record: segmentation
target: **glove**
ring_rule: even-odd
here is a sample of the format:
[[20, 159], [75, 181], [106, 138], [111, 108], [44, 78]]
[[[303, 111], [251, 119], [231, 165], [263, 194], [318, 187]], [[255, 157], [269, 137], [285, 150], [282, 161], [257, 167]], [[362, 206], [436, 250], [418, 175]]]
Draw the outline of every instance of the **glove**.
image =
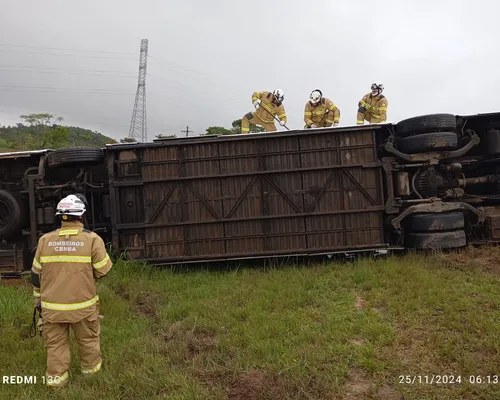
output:
[[334, 122], [333, 125], [333, 127], [335, 127], [339, 125], [339, 123], [338, 122]]
[[315, 124], [311, 124], [311, 128], [317, 128], [317, 125]]
[[[362, 101], [359, 103], [359, 107], [364, 109], [366, 110], [370, 110], [372, 107], [369, 103]], [[364, 112], [363, 110], [362, 112]]]
[[253, 102], [254, 107], [256, 107], [256, 108], [260, 106], [261, 101], [262, 100], [258, 99], [257, 100]]
[[285, 126], [285, 121], [283, 120], [281, 120], [280, 123], [281, 126]]
[[37, 323], [37, 328], [40, 333], [41, 336], [43, 329], [43, 318], [39, 318], [38, 322]]
[[34, 305], [37, 309], [41, 309], [41, 298], [39, 297], [35, 297], [34, 300]]

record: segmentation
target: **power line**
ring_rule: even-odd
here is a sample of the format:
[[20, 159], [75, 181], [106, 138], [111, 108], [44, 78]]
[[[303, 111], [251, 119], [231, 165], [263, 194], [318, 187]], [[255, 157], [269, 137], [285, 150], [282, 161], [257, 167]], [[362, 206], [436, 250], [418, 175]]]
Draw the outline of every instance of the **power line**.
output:
[[[153, 78], [158, 78], [168, 84], [172, 84], [185, 88], [189, 91], [197, 95], [204, 95], [205, 97], [213, 99], [214, 95], [211, 93], [197, 89], [191, 88], [190, 85], [174, 80], [168, 80], [158, 75], [147, 74]], [[240, 105], [247, 104], [240, 101], [242, 100], [237, 99], [231, 95], [228, 95], [227, 92], [224, 96], [224, 97], [231, 100], [235, 103], [242, 104]]]
[[[4, 64], [0, 64], [0, 67], [11, 68], [26, 68], [31, 69], [54, 70], [66, 70], [80, 72], [91, 72], [114, 73], [125, 73], [126, 71], [109, 70], [89, 69], [77, 69], [73, 68], [55, 67], [43, 67], [37, 66], [33, 67], [33, 66], [20, 65]], [[135, 77], [134, 73], [130, 72]]]
[[86, 73], [70, 72], [50, 71], [28, 70], [20, 70], [4, 69], [0, 69], [0, 71], [6, 72], [23, 73], [49, 74], [54, 75], [69, 75], [88, 76], [103, 77], [107, 77], [114, 76], [112, 77], [131, 78], [137, 78], [133, 75], [127, 75], [113, 74], [113, 75], [98, 73], [100, 74], [92, 73]]
[[[68, 111], [61, 109], [57, 107], [57, 112], [53, 114], [64, 114], [69, 116], [74, 119], [78, 119], [80, 117], [89, 117], [92, 121], [96, 120], [96, 121], [100, 120], [109, 125], [123, 127], [128, 127], [128, 124], [125, 124], [118, 122], [118, 119], [111, 119], [107, 118], [94, 114], [91, 115], [83, 113], [82, 114], [79, 110], [76, 114], [74, 111]], [[0, 103], [4, 106], [21, 110], [33, 109], [39, 107], [21, 107], [17, 105], [10, 104], [2, 102]]]
[[36, 54], [42, 55], [57, 56], [61, 56], [82, 57], [86, 58], [107, 59], [128, 60], [133, 61], [137, 61], [137, 58], [117, 57], [94, 56], [90, 55], [76, 54], [64, 54], [48, 53], [42, 52], [28, 51], [16, 50], [4, 49], [0, 49], [0, 52], [11, 52], [15, 53]]
[[71, 51], [76, 51], [94, 53], [110, 54], [121, 55], [125, 55], [136, 56], [136, 54], [134, 53], [127, 53], [117, 52], [105, 51], [87, 50], [71, 48], [67, 48], [47, 47], [43, 46], [23, 45], [22, 45], [0, 44], [0, 47], [12, 47], [17, 48], [21, 47], [40, 49], [56, 50]]
[[[25, 70], [38, 71], [36, 70], [67, 71], [75, 71], [75, 73], [66, 73], [69, 75], [94, 76], [105, 76], [107, 75], [89, 74], [83, 72], [108, 73], [122, 73], [122, 71], [91, 69], [75, 69], [56, 67], [35, 67], [23, 65], [1, 64], [0, 67], [15, 68], [22, 68], [26, 71], [20, 71], [2, 70], [6, 72], [29, 72]], [[188, 71], [206, 76], [210, 76], [210, 75], [184, 66], [180, 64], [176, 64], [166, 60], [160, 59], [165, 63], [177, 65], [180, 69], [170, 68], [162, 68], [165, 69], [169, 69], [176, 72], [180, 72], [184, 73]], [[154, 75], [154, 76], [163, 80], [167, 83], [176, 84], [180, 86], [189, 88], [189, 86], [180, 82], [171, 80], [167, 80], [158, 75]], [[213, 97], [212, 93], [203, 92], [198, 89], [190, 90], [196, 94], [203, 93], [208, 97]], [[242, 101], [230, 96], [235, 103], [243, 104]], [[39, 73], [57, 75], [57, 73], [52, 73], [39, 71]], [[122, 75], [122, 77], [128, 77], [132, 78], [132, 75]], [[63, 55], [61, 54], [49, 54], [52, 55]], [[151, 74], [146, 74], [151, 76]], [[37, 46], [30, 46], [33, 47]]]
[[158, 57], [154, 57], [150, 55], [149, 57], [153, 59], [153, 60], [157, 60], [161, 62], [165, 63], [169, 65], [176, 65], [183, 70], [191, 71], [192, 72], [203, 75], [207, 77], [213, 77], [213, 76], [202, 71], [190, 68], [180, 64], [178, 64], [169, 60], [166, 60]]
[[[54, 87], [47, 86], [45, 87], [7, 85], [5, 86], [0, 86], [0, 92], [34, 93], [69, 93], [73, 95], [113, 95], [127, 97], [131, 96], [134, 92], [105, 89], [91, 89], [85, 90], [81, 89]], [[185, 109], [187, 105], [197, 110], [196, 114], [208, 117], [214, 117], [214, 110], [203, 106], [201, 104], [194, 102], [190, 102], [187, 104], [180, 103], [178, 98], [171, 97], [162, 93], [148, 92], [148, 96], [157, 96], [163, 100], [161, 101], [169, 104], [170, 109]]]
[[[205, 72], [195, 69], [158, 57], [148, 55], [148, 57], [168, 65], [168, 67], [162, 67], [163, 70], [170, 70], [182, 73], [190, 72], [213, 79], [215, 78], [222, 81], [222, 78], [216, 77]], [[69, 48], [62, 48], [41, 46], [25, 45], [20, 45], [0, 44], [0, 46], [16, 48], [23, 48], [42, 49], [62, 51], [78, 51], [83, 52], [107, 54], [133, 56], [133, 53], [126, 53], [107, 51], [88, 50]], [[131, 58], [127, 57], [102, 57], [89, 55], [75, 54], [60, 54], [20, 50], [0, 49], [0, 51], [13, 52], [18, 52], [32, 54], [40, 54], [58, 56], [69, 56], [107, 59], [136, 60], [136, 57]], [[95, 72], [112, 73], [115, 71], [105, 70], [73, 70], [79, 72], [90, 71]], [[35, 67], [38, 69], [46, 69], [59, 70], [62, 68], [48, 67]], [[244, 104], [242, 101], [230, 96], [233, 102], [240, 104]], [[13, 65], [11, 66], [15, 68], [34, 68], [25, 66]], [[188, 86], [178, 82], [164, 80], [166, 81], [186, 87]], [[213, 93], [201, 92], [206, 94], [208, 96], [213, 97]], [[98, 76], [102, 76], [100, 75], [82, 74], [81, 75]], [[196, 89], [196, 94], [200, 93], [200, 89]], [[172, 68], [170, 67], [175, 65], [178, 69]], [[11, 65], [0, 65], [1, 66], [8, 67]], [[70, 75], [80, 75], [76, 74], [67, 74]], [[14, 72], [12, 71], [4, 71], [7, 72]], [[225, 97], [228, 97], [226, 93]]]
[[[37, 87], [39, 86], [29, 86], [9, 85], [2, 85], [0, 87], [9, 88], [18, 88], [39, 89], [52, 89], [73, 90], [82, 90], [79, 88], [65, 88], [45, 86]], [[117, 91], [119, 90], [111, 89], [92, 89], [90, 90], [101, 91]], [[124, 91], [124, 93], [129, 93], [128, 91]]]
[[61, 88], [48, 88], [50, 87], [45, 88], [39, 87], [41, 88], [31, 87], [16, 87], [0, 86], [0, 91], [7, 91], [30, 92], [64, 93], [79, 94], [107, 94], [126, 95], [130, 95], [134, 92], [130, 92], [108, 91], [95, 89], [93, 90], [89, 90], [85, 91], [85, 90]]

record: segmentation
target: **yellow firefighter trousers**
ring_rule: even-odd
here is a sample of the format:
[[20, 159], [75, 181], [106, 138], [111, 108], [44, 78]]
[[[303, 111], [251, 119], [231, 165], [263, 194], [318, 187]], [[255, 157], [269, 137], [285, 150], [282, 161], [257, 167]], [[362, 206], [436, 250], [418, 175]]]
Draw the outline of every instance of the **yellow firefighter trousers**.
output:
[[58, 386], [64, 384], [68, 377], [68, 373], [70, 366], [70, 353], [69, 330], [71, 328], [78, 344], [80, 360], [81, 372], [85, 374], [91, 374], [100, 371], [102, 361], [100, 347], [100, 322], [98, 310], [90, 316], [76, 323], [53, 323], [44, 321], [42, 333], [47, 351], [47, 383], [52, 386]]
[[269, 123], [262, 121], [254, 112], [250, 112], [246, 114], [245, 115], [242, 119], [241, 128], [242, 126], [242, 133], [248, 133], [249, 131], [250, 123], [254, 124], [255, 125], [261, 125], [266, 131], [267, 132], [272, 132], [277, 131], [277, 129], [273, 121]]

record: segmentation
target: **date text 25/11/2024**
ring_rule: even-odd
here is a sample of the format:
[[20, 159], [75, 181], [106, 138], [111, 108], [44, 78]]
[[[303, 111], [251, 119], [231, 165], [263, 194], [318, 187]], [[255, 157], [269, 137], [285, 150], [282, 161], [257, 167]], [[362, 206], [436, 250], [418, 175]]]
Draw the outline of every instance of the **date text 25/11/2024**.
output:
[[17, 385], [25, 385], [42, 384], [53, 383], [57, 384], [61, 377], [54, 377], [42, 375], [43, 376], [30, 375], [32, 376], [22, 375], [16, 375], [8, 376], [4, 375], [2, 378], [2, 384]]
[[399, 384], [434, 384], [438, 385], [445, 384], [459, 384], [463, 383], [476, 384], [500, 384], [500, 377], [497, 375], [470, 375], [466, 376], [456, 375], [399, 375]]

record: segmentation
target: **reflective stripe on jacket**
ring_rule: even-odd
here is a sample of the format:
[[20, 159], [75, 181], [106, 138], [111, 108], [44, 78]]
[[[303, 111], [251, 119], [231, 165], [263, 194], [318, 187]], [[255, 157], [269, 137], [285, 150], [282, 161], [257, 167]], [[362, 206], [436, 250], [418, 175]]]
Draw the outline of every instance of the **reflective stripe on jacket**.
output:
[[112, 263], [108, 255], [102, 238], [93, 232], [83, 229], [83, 225], [78, 222], [63, 222], [61, 228], [43, 235], [39, 240], [32, 268], [32, 277], [34, 296], [40, 297], [43, 317], [47, 322], [63, 322], [72, 323], [77, 322], [92, 314], [96, 308], [99, 300], [95, 283], [95, 279], [106, 275], [112, 267]]

